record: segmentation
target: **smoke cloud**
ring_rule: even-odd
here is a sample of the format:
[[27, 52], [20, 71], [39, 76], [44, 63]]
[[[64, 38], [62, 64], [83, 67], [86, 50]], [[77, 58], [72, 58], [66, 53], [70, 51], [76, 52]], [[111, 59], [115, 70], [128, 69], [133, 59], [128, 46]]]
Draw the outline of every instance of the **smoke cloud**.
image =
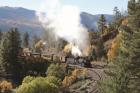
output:
[[[47, 28], [52, 29], [52, 33], [55, 34], [55, 38], [61, 38], [65, 40], [70, 44], [72, 45], [71, 53], [74, 55], [87, 55], [87, 54], [83, 52], [86, 47], [87, 49], [88, 45], [88, 32], [86, 28], [81, 24], [80, 11], [78, 7], [77, 6], [67, 5], [61, 5], [60, 0], [46, 0], [46, 1], [42, 3], [37, 13], [36, 14], [39, 20], [42, 24], [44, 28], [49, 29]], [[46, 11], [45, 13], [39, 12], [41, 11]]]

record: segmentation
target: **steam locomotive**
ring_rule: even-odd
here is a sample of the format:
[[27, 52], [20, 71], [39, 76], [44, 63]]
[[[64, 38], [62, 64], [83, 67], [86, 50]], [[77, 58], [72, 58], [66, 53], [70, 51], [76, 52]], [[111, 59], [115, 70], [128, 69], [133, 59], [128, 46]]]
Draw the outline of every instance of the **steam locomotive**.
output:
[[65, 61], [67, 64], [78, 65], [84, 67], [92, 68], [90, 67], [92, 67], [91, 63], [91, 59], [87, 56], [88, 57], [84, 57], [76, 56], [78, 57], [72, 56], [67, 56]]
[[42, 55], [44, 56], [48, 57], [46, 58], [52, 61], [56, 61], [56, 60], [62, 63], [65, 63], [73, 65], [78, 65], [84, 67], [91, 67], [91, 60], [88, 56], [82, 57], [84, 56], [78, 56], [68, 55], [64, 55], [58, 54], [60, 55], [51, 54], [53, 55]]

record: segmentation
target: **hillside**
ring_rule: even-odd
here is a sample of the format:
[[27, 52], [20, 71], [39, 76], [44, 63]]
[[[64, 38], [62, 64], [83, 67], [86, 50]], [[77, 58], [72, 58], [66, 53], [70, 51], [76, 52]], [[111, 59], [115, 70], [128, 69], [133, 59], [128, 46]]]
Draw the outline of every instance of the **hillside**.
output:
[[41, 25], [38, 21], [35, 14], [35, 11], [26, 9], [25, 8], [17, 7], [0, 7], [0, 29], [3, 31], [7, 31], [9, 28], [14, 27], [18, 27], [18, 28], [20, 31], [22, 33], [26, 31], [30, 33], [28, 34], [41, 34], [43, 30], [43, 29]]
[[[82, 12], [81, 15], [81, 23], [87, 27], [87, 28], [92, 29], [97, 29], [97, 23], [99, 18], [101, 14], [95, 15], [90, 14], [85, 12]], [[113, 15], [105, 14], [104, 15], [106, 19], [107, 23], [112, 21], [113, 19]]]
[[[0, 7], [0, 29], [3, 31], [7, 31], [9, 28], [14, 27], [18, 27], [18, 28], [20, 31], [22, 33], [26, 31], [28, 31], [30, 35], [37, 34], [42, 34], [43, 30], [43, 29], [37, 18], [35, 14], [36, 11], [27, 9], [20, 7], [10, 7], [6, 6], [4, 7]], [[90, 29], [95, 29], [97, 26], [97, 22], [100, 15], [94, 15], [84, 12], [82, 12], [81, 15], [81, 23], [86, 27]], [[107, 20], [107, 22], [108, 22], [112, 21], [113, 17], [112, 15], [108, 15], [106, 14], [105, 16]]]

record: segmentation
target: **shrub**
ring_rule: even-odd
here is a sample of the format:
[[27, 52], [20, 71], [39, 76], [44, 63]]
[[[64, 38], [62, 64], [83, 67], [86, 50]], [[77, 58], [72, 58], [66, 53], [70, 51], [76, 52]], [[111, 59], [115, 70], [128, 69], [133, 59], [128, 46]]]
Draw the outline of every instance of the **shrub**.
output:
[[52, 83], [58, 86], [61, 86], [61, 80], [53, 76], [49, 76], [45, 78], [47, 81]]
[[33, 79], [34, 81], [35, 77], [27, 76], [23, 79], [22, 83], [30, 83]]
[[[33, 78], [31, 77], [27, 77], [23, 80], [25, 80], [22, 84], [21, 87], [20, 85], [18, 89], [17, 87], [16, 93], [58, 93], [60, 88], [61, 83], [59, 79], [53, 76], [50, 76], [45, 78], [43, 77], [38, 77], [33, 79]], [[31, 82], [26, 81], [25, 83], [26, 79], [28, 80], [32, 79], [31, 81]]]
[[62, 86], [65, 87], [69, 86], [70, 85], [69, 82], [69, 77], [67, 76], [65, 76], [64, 80], [62, 82]]
[[46, 72], [47, 76], [54, 76], [61, 79], [62, 80], [63, 80], [66, 73], [66, 67], [64, 65], [56, 64], [52, 64], [48, 67], [47, 74]]
[[67, 87], [74, 83], [76, 80], [79, 74], [80, 70], [78, 69], [74, 69], [76, 70], [72, 71], [72, 75], [70, 76], [65, 76], [64, 80], [62, 82], [63, 87]]
[[84, 79], [88, 77], [88, 70], [89, 69], [85, 68], [82, 70], [82, 74], [81, 74]]
[[76, 76], [77, 77], [80, 71], [79, 69], [75, 69], [72, 73], [72, 76]]
[[11, 90], [13, 88], [12, 83], [5, 80], [1, 82], [0, 83], [0, 92], [4, 92], [4, 93]]

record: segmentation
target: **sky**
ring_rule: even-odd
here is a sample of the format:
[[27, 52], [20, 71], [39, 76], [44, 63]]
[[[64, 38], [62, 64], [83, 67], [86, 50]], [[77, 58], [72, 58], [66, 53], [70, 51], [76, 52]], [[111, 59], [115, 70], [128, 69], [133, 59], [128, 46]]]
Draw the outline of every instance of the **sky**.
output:
[[[127, 10], [127, 4], [128, 0], [60, 0], [61, 4], [64, 5], [74, 5], [78, 7], [79, 7], [80, 11], [89, 12], [87, 13], [96, 14], [111, 14], [113, 13], [113, 9], [116, 5], [120, 10], [120, 11]], [[6, 6], [17, 7], [21, 7], [33, 10], [38, 10], [40, 6], [41, 3], [45, 1], [46, 0], [0, 0], [0, 6]]]

